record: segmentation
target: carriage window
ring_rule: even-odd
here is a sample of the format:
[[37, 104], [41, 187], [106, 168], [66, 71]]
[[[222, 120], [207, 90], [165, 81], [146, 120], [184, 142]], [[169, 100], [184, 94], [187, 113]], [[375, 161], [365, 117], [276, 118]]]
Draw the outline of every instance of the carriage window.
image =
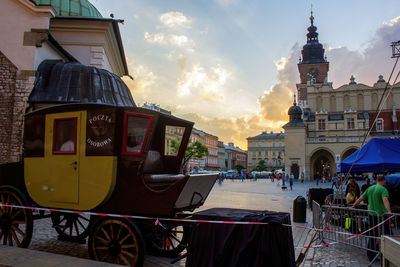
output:
[[53, 145], [53, 154], [76, 154], [77, 126], [77, 117], [73, 118], [66, 118], [54, 119]]
[[24, 157], [44, 157], [44, 149], [45, 127], [45, 116], [31, 116], [26, 118], [25, 122], [24, 139]]
[[164, 155], [169, 156], [177, 156], [178, 154], [181, 143], [185, 129], [185, 127], [171, 126], [167, 125], [165, 129], [165, 140]]
[[142, 153], [143, 149], [147, 136], [149, 128], [150, 128], [151, 116], [140, 114], [131, 115], [127, 113], [125, 119], [125, 124], [123, 148], [123, 154], [135, 154]]

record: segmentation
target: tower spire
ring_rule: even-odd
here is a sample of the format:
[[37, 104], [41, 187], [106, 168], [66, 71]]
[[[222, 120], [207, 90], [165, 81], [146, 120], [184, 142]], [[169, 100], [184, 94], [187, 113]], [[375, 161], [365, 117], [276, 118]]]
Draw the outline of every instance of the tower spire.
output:
[[296, 94], [294, 94], [294, 101], [293, 106], [296, 106], [297, 105], [296, 100]]
[[313, 15], [312, 6], [312, 2], [311, 5], [311, 11], [310, 20], [312, 26], [313, 24], [314, 19]]

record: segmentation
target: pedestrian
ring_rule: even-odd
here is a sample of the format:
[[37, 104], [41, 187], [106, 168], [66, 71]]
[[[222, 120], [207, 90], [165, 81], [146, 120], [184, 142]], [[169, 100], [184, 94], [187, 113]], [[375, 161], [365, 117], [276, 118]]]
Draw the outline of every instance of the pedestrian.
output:
[[289, 179], [290, 189], [292, 192], [292, 189], [294, 181], [294, 175], [292, 172]]
[[[368, 210], [375, 212], [370, 212], [368, 217], [369, 221], [369, 227], [373, 227], [379, 223], [379, 216], [381, 216], [387, 212], [391, 213], [388, 190], [384, 187], [385, 183], [385, 175], [378, 175], [376, 179], [377, 184], [369, 187], [366, 190], [356, 201], [351, 208], [355, 208], [360, 202], [364, 200], [368, 200]], [[377, 241], [375, 238], [370, 238], [368, 242], [368, 248], [373, 251], [367, 251], [367, 255], [370, 261], [374, 259], [376, 255], [378, 250]], [[383, 227], [383, 234], [389, 234], [389, 222], [386, 222]], [[371, 235], [375, 237], [379, 235], [379, 228], [376, 228], [369, 232]]]
[[304, 175], [305, 177], [304, 172], [302, 172], [301, 175], [301, 183], [305, 182], [304, 181]]
[[335, 186], [337, 190], [337, 176], [335, 175], [332, 180], [332, 188], [331, 186], [332, 190]]
[[355, 189], [356, 197], [357, 198], [361, 197], [360, 196], [360, 188], [358, 184], [356, 183], [355, 179], [350, 179], [350, 180], [347, 186], [345, 192], [346, 197], [351, 188], [354, 188]]
[[362, 195], [371, 185], [370, 183], [370, 179], [367, 177], [365, 180], [366, 183], [363, 185], [362, 184], [361, 190]]
[[314, 175], [314, 180], [316, 180], [316, 184], [318, 187], [319, 183], [319, 174], [317, 171]]
[[351, 187], [347, 194], [346, 195], [346, 202], [349, 206], [349, 204], [353, 204], [357, 198], [356, 195], [355, 188]]

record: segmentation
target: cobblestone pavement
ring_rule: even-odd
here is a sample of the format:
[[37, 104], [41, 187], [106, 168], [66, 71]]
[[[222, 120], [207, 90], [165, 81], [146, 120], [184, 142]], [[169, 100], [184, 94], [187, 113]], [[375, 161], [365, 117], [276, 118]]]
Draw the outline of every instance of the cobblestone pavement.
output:
[[[314, 183], [309, 182], [301, 183], [295, 183], [293, 191], [288, 190], [282, 191], [280, 187], [268, 180], [263, 180], [259, 179], [258, 181], [235, 181], [227, 180], [220, 184], [216, 184], [210, 194], [204, 206], [196, 211], [217, 207], [238, 208], [290, 212], [292, 215], [292, 209], [293, 199], [299, 195], [306, 197], [306, 191], [311, 187], [315, 187]], [[331, 267], [342, 266], [368, 266], [368, 261], [365, 251], [347, 245], [339, 244], [337, 245], [314, 249], [310, 249], [302, 265], [307, 267], [312, 266], [327, 266]], [[35, 220], [34, 227], [34, 231], [30, 249], [72, 256], [89, 259], [87, 244], [78, 244], [57, 240], [57, 233], [52, 227], [50, 219]], [[145, 266], [185, 266], [184, 260], [173, 265], [169, 264], [170, 259], [160, 257], [146, 256], [145, 262]], [[307, 235], [307, 231], [293, 228], [294, 243], [295, 247], [302, 246], [308, 244], [311, 234]], [[307, 224], [310, 225], [311, 221], [311, 211], [307, 208]], [[301, 250], [302, 249], [296, 249], [296, 259]], [[330, 184], [325, 184], [320, 187], [330, 187]], [[372, 266], [380, 266], [380, 264], [376, 263]]]

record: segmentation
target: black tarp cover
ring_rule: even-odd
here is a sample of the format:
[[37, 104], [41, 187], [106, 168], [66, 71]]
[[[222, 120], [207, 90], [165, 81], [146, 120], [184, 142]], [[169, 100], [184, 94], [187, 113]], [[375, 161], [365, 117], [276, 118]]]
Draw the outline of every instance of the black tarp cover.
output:
[[71, 62], [65, 63], [58, 60], [44, 60], [39, 66], [36, 73], [36, 77], [34, 87], [28, 99], [28, 103], [89, 103], [104, 104], [113, 106], [130, 107], [136, 107], [129, 90], [123, 81], [116, 75], [106, 70], [84, 65], [76, 62]]
[[193, 219], [206, 220], [241, 221], [256, 222], [267, 222], [270, 224], [264, 225], [243, 225], [200, 223], [193, 231], [187, 257], [186, 266], [191, 267], [226, 267], [230, 266], [241, 267], [271, 266], [272, 267], [287, 267], [295, 266], [295, 255], [293, 241], [292, 231], [291, 227], [284, 226], [281, 224], [291, 224], [290, 215], [289, 213], [267, 211], [246, 210], [240, 209], [215, 208], [193, 214]]

